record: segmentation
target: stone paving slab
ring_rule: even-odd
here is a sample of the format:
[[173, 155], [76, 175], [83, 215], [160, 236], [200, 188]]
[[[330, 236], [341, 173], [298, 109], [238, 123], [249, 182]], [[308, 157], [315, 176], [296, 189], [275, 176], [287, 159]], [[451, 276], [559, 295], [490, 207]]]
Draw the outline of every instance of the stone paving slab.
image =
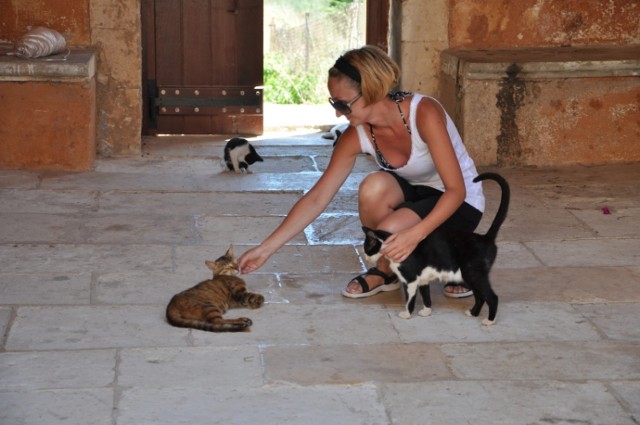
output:
[[255, 310], [230, 310], [228, 317], [248, 316], [254, 322], [250, 333], [240, 335], [226, 334], [215, 334], [199, 331], [193, 331], [190, 336], [195, 346], [220, 346], [236, 344], [299, 345], [356, 344], [400, 343], [398, 335], [392, 324], [388, 309], [384, 306], [367, 305], [363, 306], [341, 304], [333, 305], [303, 305], [270, 304]]
[[83, 226], [86, 230], [86, 242], [92, 244], [189, 244], [198, 243], [203, 239], [198, 227], [198, 223], [195, 217], [191, 216], [165, 215], [159, 215], [149, 212], [147, 215], [133, 216], [125, 214], [107, 215], [101, 215], [85, 218]]
[[[526, 245], [520, 243], [510, 242], [497, 242], [498, 254], [492, 270], [507, 268], [507, 269], [518, 268], [531, 268], [541, 266], [541, 262], [531, 251]], [[549, 244], [553, 246], [553, 242]]]
[[[546, 184], [537, 185], [533, 184], [527, 185], [526, 190], [536, 195], [544, 205], [556, 208], [565, 208], [571, 210], [601, 210], [606, 206], [613, 212], [621, 208], [632, 208], [640, 206], [640, 189], [635, 183], [640, 176], [629, 173], [629, 177], [621, 181], [612, 181], [608, 182], [596, 181], [590, 181], [587, 189], [583, 181], [577, 182], [570, 177], [562, 177], [564, 181], [552, 185]], [[613, 173], [618, 178], [620, 173]], [[610, 190], [615, 186], [615, 191]], [[624, 170], [631, 166], [627, 165]]]
[[8, 351], [41, 350], [74, 350], [122, 347], [145, 347], [182, 346], [187, 344], [187, 334], [167, 325], [165, 318], [165, 306], [75, 306], [65, 307], [58, 306], [54, 307], [19, 307], [5, 346]]
[[30, 273], [0, 273], [0, 301], [6, 305], [24, 305], [35, 304], [42, 305], [65, 304], [90, 304], [90, 297], [91, 281], [92, 277], [90, 273]]
[[341, 245], [351, 244], [355, 245], [362, 244], [364, 239], [364, 235], [361, 229], [362, 225], [356, 213], [348, 215], [346, 214], [335, 215], [329, 214], [324, 214], [319, 217], [309, 226], [305, 230], [306, 236], [310, 244], [318, 244]]
[[86, 213], [91, 212], [97, 208], [97, 192], [71, 190], [51, 191], [35, 189], [31, 190], [7, 189], [5, 190], [0, 190], [0, 213], [16, 214], [17, 213], [30, 213], [63, 214]]
[[[375, 297], [359, 300], [350, 300], [341, 296], [341, 292], [356, 273], [306, 273], [302, 274], [258, 273], [242, 276], [250, 291], [260, 293], [265, 296], [265, 302], [269, 304], [294, 304], [299, 305], [349, 303], [354, 304], [403, 305], [402, 290], [381, 294]], [[203, 280], [210, 278], [210, 273], [203, 263], [198, 271], [176, 273], [163, 271], [127, 271], [96, 274], [91, 287], [91, 303], [99, 305], [151, 305], [166, 304], [174, 294], [190, 287]], [[25, 304], [47, 304], [46, 296], [40, 301], [42, 290], [19, 292]], [[440, 287], [433, 290], [433, 301], [445, 304], [445, 300]], [[88, 302], [89, 282], [86, 282], [86, 297], [82, 302]], [[59, 304], [65, 304], [63, 296], [48, 295], [60, 300]]]
[[[227, 173], [234, 175], [228, 169], [223, 158], [223, 150], [221, 147], [218, 155], [195, 158], [191, 157], [180, 157], [160, 158], [152, 160], [143, 158], [123, 159], [107, 159], [96, 161], [95, 170], [99, 172], [121, 172], [159, 174], [165, 173], [178, 174], [218, 174]], [[253, 164], [249, 167], [250, 173], [276, 173], [317, 172], [319, 169], [313, 156], [308, 153], [304, 155], [297, 155], [277, 156], [277, 152], [273, 152], [272, 156], [267, 156], [260, 148], [260, 153], [264, 161]]]
[[151, 271], [128, 271], [104, 273], [98, 274], [91, 289], [91, 303], [99, 305], [156, 305], [167, 304], [173, 295], [211, 277], [211, 273], [207, 272], [203, 263], [201, 273], [178, 274], [173, 272]]
[[285, 216], [293, 205], [301, 197], [301, 192], [270, 193], [266, 192], [256, 192], [247, 197], [247, 193], [227, 192], [184, 192], [109, 191], [99, 193], [99, 212], [109, 214], [147, 214], [151, 212], [175, 215], [189, 214], [193, 215], [232, 216]]
[[543, 240], [548, 241], [585, 238], [591, 238], [597, 235], [596, 230], [583, 220], [566, 210], [560, 209], [549, 210], [548, 208], [540, 207], [532, 208], [526, 213], [517, 210], [509, 212], [509, 218], [500, 232], [500, 240], [520, 241]]
[[390, 305], [390, 296], [397, 300], [397, 302], [402, 302], [400, 290], [389, 293], [380, 293], [374, 297], [357, 300], [350, 300], [342, 296], [341, 292], [360, 270], [349, 273], [296, 273], [278, 274], [278, 285], [272, 288], [273, 293], [283, 300], [287, 300], [289, 303], [298, 305], [305, 304], [331, 304], [342, 303]]
[[[640, 312], [640, 302], [627, 302], [625, 303], [613, 303], [595, 304], [575, 306], [576, 310], [589, 319], [609, 338], [614, 340], [640, 343]], [[638, 350], [640, 353], [640, 346]]]
[[[357, 157], [356, 162], [353, 169], [354, 172], [364, 173], [368, 173], [379, 170], [379, 168], [375, 161], [370, 155], [366, 154], [362, 154]], [[329, 152], [327, 155], [319, 155], [314, 158], [320, 171], [324, 171], [327, 167], [331, 157]]]
[[314, 386], [310, 387], [298, 386], [276, 386], [240, 390], [217, 388], [204, 391], [200, 388], [174, 388], [148, 389], [134, 388], [123, 391], [115, 421], [116, 425], [152, 423], [158, 425], [188, 425], [197, 424], [244, 425], [248, 424], [311, 425], [341, 425], [345, 424], [382, 425], [389, 423], [384, 407], [379, 400], [377, 388], [371, 385], [349, 386]]
[[112, 349], [102, 350], [23, 352], [8, 352], [0, 353], [0, 379], [3, 391], [20, 391], [32, 389], [68, 389], [101, 388], [107, 387], [113, 384], [115, 376], [114, 370], [116, 363], [116, 351]]
[[[500, 173], [515, 186], [536, 186], [541, 187], [545, 186], [556, 189], [564, 187], [582, 187], [582, 193], [587, 194], [594, 188], [609, 188], [609, 193], [612, 184], [617, 186], [627, 183], [637, 182], [640, 178], [640, 163], [630, 163], [626, 164], [584, 165], [549, 167], [538, 167], [532, 166], [522, 167], [500, 168]], [[496, 167], [479, 167], [481, 171], [487, 168], [496, 170]], [[623, 167], [625, 172], [620, 172]]]
[[619, 397], [619, 402], [623, 405], [626, 410], [630, 412], [633, 418], [637, 418], [640, 413], [640, 383], [629, 381], [612, 382], [610, 385], [613, 389], [615, 394]]
[[334, 345], [281, 347], [283, 346], [266, 347], [264, 351], [264, 360], [266, 371], [266, 378], [269, 383], [290, 383], [302, 385], [316, 385], [320, 384], [345, 385], [372, 382], [419, 382], [454, 379], [448, 365], [448, 359], [436, 345], [426, 344], [371, 344], [369, 345]]
[[124, 244], [145, 243], [149, 244], [168, 243], [195, 243], [201, 240], [197, 227], [196, 219], [192, 216], [169, 216], [149, 214], [133, 217], [127, 214], [111, 215], [87, 215], [31, 214], [27, 213], [17, 214], [6, 214], [0, 214], [0, 243], [45, 243], [82, 244], [86, 243], [107, 244]]
[[[227, 390], [252, 388], [259, 387], [263, 384], [263, 373], [259, 350], [254, 346], [241, 346], [237, 347], [189, 347], [134, 349], [124, 349], [120, 351], [118, 369], [118, 385], [124, 388], [202, 388], [212, 389], [219, 388]], [[216, 373], [206, 373], [212, 370]]]
[[599, 209], [580, 211], [574, 211], [573, 214], [590, 227], [593, 228], [598, 236], [609, 237], [629, 237], [640, 238], [640, 208], [617, 208], [613, 213], [605, 214]]
[[[470, 381], [495, 380], [559, 380], [563, 381], [582, 380], [595, 380], [606, 381], [611, 380], [640, 379], [640, 359], [638, 355], [639, 344], [622, 342], [602, 341], [572, 341], [567, 340], [550, 342], [546, 341], [478, 344], [446, 344], [439, 347], [450, 360], [450, 366], [453, 373], [457, 378]], [[528, 367], [518, 367], [525, 364]]]
[[[203, 243], [215, 243], [222, 240], [231, 241], [235, 244], [258, 244], [271, 234], [274, 229], [282, 222], [283, 217], [260, 217], [262, 216], [250, 217], [246, 216], [240, 217], [223, 217], [206, 215], [208, 216], [199, 217], [197, 224], [199, 233]], [[292, 238], [288, 243], [293, 244], [307, 244], [307, 239], [304, 233], [302, 232]], [[251, 225], [247, 226], [247, 220], [251, 220]]]
[[640, 302], [640, 291], [637, 290], [639, 278], [630, 268], [602, 266], [604, 267], [548, 267], [513, 269], [497, 268], [492, 271], [491, 278], [494, 291], [499, 295], [501, 301], [542, 302], [592, 303], [621, 302]]
[[598, 382], [561, 382], [553, 380], [525, 381], [493, 381], [455, 381], [389, 384], [385, 384], [382, 389], [383, 398], [390, 414], [392, 424], [405, 424], [418, 423], [445, 424], [470, 423], [478, 425], [583, 424], [632, 425], [636, 423], [629, 413], [623, 409], [610, 392], [605, 384]]
[[112, 425], [113, 397], [113, 389], [107, 388], [90, 388], [88, 389], [9, 391], [0, 391], [0, 423], [4, 424], [37, 425], [86, 425], [89, 420], [92, 425]]
[[629, 239], [597, 238], [589, 239], [554, 241], [536, 241], [526, 242], [526, 246], [531, 249], [544, 265], [551, 267], [578, 267], [601, 266], [634, 266], [640, 263], [640, 239]]
[[[202, 281], [211, 278], [211, 272], [202, 264], [201, 271], [197, 273], [183, 273], [136, 271], [132, 272], [120, 272], [106, 273], [97, 275], [91, 290], [91, 304], [118, 305], [150, 305], [167, 304], [173, 295], [193, 286]], [[289, 303], [280, 289], [280, 284], [276, 275], [266, 274], [254, 274], [241, 277], [246, 281], [249, 291], [261, 293], [265, 298], [265, 303]]]
[[334, 198], [325, 211], [324, 214], [357, 214], [358, 206], [357, 191], [341, 189], [338, 193]]
[[83, 225], [84, 221], [83, 218], [66, 215], [59, 215], [47, 214], [45, 218], [40, 214], [32, 214], [24, 213], [18, 214], [4, 213], [0, 215], [0, 243], [2, 244], [58, 242], [63, 243], [81, 243], [86, 242], [86, 232]]
[[411, 319], [403, 319], [397, 316], [401, 309], [395, 309], [390, 313], [396, 329], [402, 341], [406, 343], [415, 343], [430, 342], [434, 343], [453, 342], [547, 341], [594, 341], [602, 338], [593, 325], [570, 305], [559, 303], [503, 303], [499, 304], [496, 324], [488, 327], [481, 324], [482, 319], [486, 318], [487, 314], [486, 304], [478, 318], [468, 317], [463, 313], [473, 305], [472, 299], [465, 300], [452, 300], [443, 305], [434, 304], [432, 315], [428, 317], [417, 316], [417, 309]]
[[[361, 266], [357, 251], [353, 246], [337, 245], [318, 245], [314, 246], [298, 245], [286, 245], [277, 252], [259, 269], [259, 273], [311, 273], [360, 272]], [[213, 246], [180, 246], [175, 248], [176, 267], [175, 271], [183, 273], [194, 271], [198, 273], [202, 270], [203, 259], [217, 258], [225, 252], [229, 245]], [[241, 255], [250, 246], [234, 245], [234, 254]]]
[[4, 307], [0, 307], [0, 334], [5, 336], [8, 329], [8, 326], [11, 319], [12, 313], [12, 309], [10, 308]]
[[172, 270], [172, 248], [165, 245], [114, 245], [66, 244], [36, 244], [32, 245], [22, 244], [0, 245], [0, 268], [3, 273], [21, 273], [28, 270], [34, 273], [64, 273], [107, 272], [115, 270]]
[[[42, 180], [41, 188], [55, 190], [65, 190], [74, 189], [107, 191], [117, 187], [121, 190], [174, 191], [292, 191], [297, 192], [310, 189], [320, 177], [320, 172], [282, 173], [264, 173], [242, 174], [228, 173], [205, 175], [195, 175], [181, 174], [177, 175], [138, 173], [93, 173], [56, 175]], [[366, 173], [355, 173], [349, 176], [343, 186], [344, 190], [357, 190], [360, 182]]]
[[40, 182], [39, 173], [36, 171], [8, 170], [0, 170], [0, 188], [19, 189], [26, 190], [38, 188]]

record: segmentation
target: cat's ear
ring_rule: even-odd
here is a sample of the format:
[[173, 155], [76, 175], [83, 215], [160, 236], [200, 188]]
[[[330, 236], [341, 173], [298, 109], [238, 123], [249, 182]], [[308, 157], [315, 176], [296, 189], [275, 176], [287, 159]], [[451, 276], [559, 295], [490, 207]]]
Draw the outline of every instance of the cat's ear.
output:
[[233, 257], [233, 247], [234, 246], [230, 245], [225, 255], [229, 257]]
[[209, 270], [210, 269], [211, 271], [215, 271], [215, 261], [205, 260], [205, 264]]
[[380, 238], [374, 230], [367, 228], [363, 228], [363, 229], [365, 232], [366, 238], [370, 239], [371, 240], [377, 240], [383, 242], [384, 240]]
[[388, 232], [383, 230], [373, 230], [372, 232], [374, 235], [374, 237], [384, 242], [390, 235], [391, 237], [391, 233]]

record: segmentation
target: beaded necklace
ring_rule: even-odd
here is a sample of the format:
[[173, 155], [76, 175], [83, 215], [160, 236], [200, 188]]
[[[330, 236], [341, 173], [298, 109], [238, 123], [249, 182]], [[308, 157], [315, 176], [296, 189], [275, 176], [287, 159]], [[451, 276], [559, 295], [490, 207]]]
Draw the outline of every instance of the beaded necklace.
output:
[[[411, 135], [411, 130], [407, 123], [406, 119], [402, 110], [400, 106], [400, 102], [404, 101], [405, 97], [412, 94], [409, 92], [403, 91], [399, 91], [394, 93], [389, 93], [389, 97], [395, 102], [401, 117], [404, 125], [410, 135]], [[376, 155], [378, 160], [383, 167], [392, 170], [397, 169], [390, 164], [389, 164], [382, 154], [378, 147], [376, 137], [373, 130], [373, 126], [369, 124], [370, 133]]]

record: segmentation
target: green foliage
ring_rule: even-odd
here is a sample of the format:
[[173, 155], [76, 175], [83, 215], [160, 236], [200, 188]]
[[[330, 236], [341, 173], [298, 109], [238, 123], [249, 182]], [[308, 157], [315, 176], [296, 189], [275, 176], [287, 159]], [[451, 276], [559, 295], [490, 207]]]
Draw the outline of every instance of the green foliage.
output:
[[320, 76], [313, 67], [307, 73], [302, 69], [290, 69], [287, 65], [281, 53], [270, 53], [265, 55], [264, 68], [264, 101], [268, 103], [285, 104], [317, 104], [322, 102], [322, 94], [318, 93], [318, 88], [321, 83]]
[[265, 0], [265, 6], [272, 7], [277, 7], [295, 10], [295, 11], [304, 13], [322, 10], [328, 7], [331, 8], [341, 8], [352, 4], [355, 0]]
[[329, 7], [338, 9], [346, 7], [352, 4], [354, 0], [329, 0]]

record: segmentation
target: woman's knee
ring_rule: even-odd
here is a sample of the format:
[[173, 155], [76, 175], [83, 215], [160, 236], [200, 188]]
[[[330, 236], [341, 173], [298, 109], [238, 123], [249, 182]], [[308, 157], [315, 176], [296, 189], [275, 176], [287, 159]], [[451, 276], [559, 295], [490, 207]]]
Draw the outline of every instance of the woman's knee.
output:
[[404, 199], [400, 186], [393, 176], [386, 172], [379, 171], [370, 174], [365, 177], [360, 184], [358, 198], [361, 206], [370, 204], [380, 206], [381, 204], [390, 207], [394, 207], [400, 204]]

